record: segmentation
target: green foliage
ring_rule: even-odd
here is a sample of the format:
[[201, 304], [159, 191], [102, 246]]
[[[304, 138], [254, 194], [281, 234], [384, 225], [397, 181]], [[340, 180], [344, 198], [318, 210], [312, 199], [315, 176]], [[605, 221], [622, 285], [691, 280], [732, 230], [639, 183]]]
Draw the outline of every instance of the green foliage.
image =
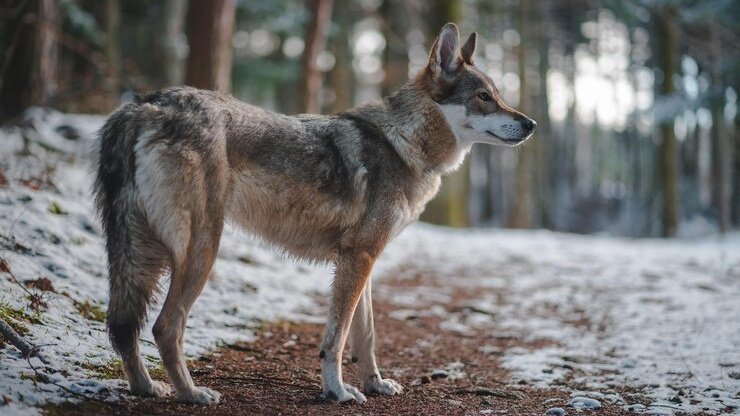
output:
[[64, 210], [61, 207], [56, 201], [53, 201], [48, 208], [48, 211], [53, 214], [58, 215], [67, 215], [68, 213]]

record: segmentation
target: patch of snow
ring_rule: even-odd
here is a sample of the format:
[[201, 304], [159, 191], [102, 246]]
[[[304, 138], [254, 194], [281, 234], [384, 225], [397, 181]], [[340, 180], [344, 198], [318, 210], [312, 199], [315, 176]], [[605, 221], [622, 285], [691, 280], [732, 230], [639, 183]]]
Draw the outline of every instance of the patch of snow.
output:
[[555, 408], [550, 408], [546, 411], [545, 415], [548, 416], [566, 416], [567, 412], [562, 408], [558, 407], [553, 407]]
[[444, 368], [440, 369], [434, 370], [431, 375], [432, 379], [441, 378], [447, 378], [451, 380], [463, 379], [467, 377], [467, 373], [463, 371], [465, 365], [461, 362], [457, 361], [447, 364]]
[[577, 396], [572, 398], [572, 399], [568, 401], [568, 405], [576, 409], [595, 410], [601, 408], [601, 404], [598, 400], [585, 397], [581, 396]]
[[[404, 270], [414, 270], [409, 279], [424, 271], [434, 283], [434, 289], [449, 295], [457, 288], [490, 288], [500, 295], [498, 300], [483, 292], [475, 307], [494, 312], [495, 316], [475, 321], [476, 327], [495, 329], [494, 336], [550, 341], [547, 346], [534, 348], [512, 348], [504, 353], [503, 365], [512, 371], [513, 378], [544, 388], [558, 385], [566, 378], [593, 390], [608, 390], [617, 386], [635, 387], [654, 403], [675, 408], [682, 412], [719, 414], [728, 408], [740, 409], [740, 380], [729, 375], [740, 370], [740, 238], [740, 234], [671, 240], [614, 238], [605, 236], [581, 236], [542, 231], [487, 230], [459, 231], [416, 224], [400, 236], [387, 250], [395, 256], [415, 250], [403, 264]], [[461, 333], [476, 330], [463, 313], [450, 312], [442, 324], [443, 328]], [[611, 398], [626, 409], [634, 400]], [[414, 288], [410, 288], [405, 299], [414, 299]], [[423, 298], [417, 297], [417, 305], [423, 305]]]

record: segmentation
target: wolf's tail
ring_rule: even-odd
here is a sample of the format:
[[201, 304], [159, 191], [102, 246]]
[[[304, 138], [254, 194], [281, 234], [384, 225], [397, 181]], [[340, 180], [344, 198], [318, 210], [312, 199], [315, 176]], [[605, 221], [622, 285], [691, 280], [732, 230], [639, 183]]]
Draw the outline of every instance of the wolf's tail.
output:
[[124, 354], [134, 351], [138, 344], [138, 336], [147, 312], [147, 307], [156, 283], [144, 278], [140, 273], [141, 259], [133, 240], [136, 230], [142, 223], [142, 217], [135, 201], [135, 154], [134, 147], [138, 137], [146, 124], [143, 114], [135, 108], [135, 104], [130, 104], [120, 109], [110, 117], [99, 133], [99, 147], [95, 150], [96, 167], [96, 178], [93, 188], [98, 212], [101, 218], [106, 239], [106, 248], [108, 259], [110, 301], [107, 314], [107, 324], [112, 345], [117, 352]]

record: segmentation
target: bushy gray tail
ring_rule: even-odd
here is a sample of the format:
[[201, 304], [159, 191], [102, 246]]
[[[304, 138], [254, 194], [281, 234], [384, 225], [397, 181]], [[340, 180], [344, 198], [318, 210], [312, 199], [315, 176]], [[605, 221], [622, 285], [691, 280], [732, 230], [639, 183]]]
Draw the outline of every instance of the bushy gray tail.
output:
[[147, 312], [147, 307], [154, 284], [143, 279], [138, 268], [141, 263], [132, 239], [138, 212], [133, 200], [135, 186], [135, 155], [134, 148], [137, 138], [145, 123], [141, 114], [132, 104], [122, 108], [112, 115], [100, 131], [100, 141], [97, 153], [97, 173], [93, 191], [96, 196], [97, 208], [101, 218], [106, 239], [106, 246], [108, 261], [110, 299], [107, 315], [107, 324], [112, 345], [117, 352], [124, 354], [133, 350], [137, 345], [139, 333]]

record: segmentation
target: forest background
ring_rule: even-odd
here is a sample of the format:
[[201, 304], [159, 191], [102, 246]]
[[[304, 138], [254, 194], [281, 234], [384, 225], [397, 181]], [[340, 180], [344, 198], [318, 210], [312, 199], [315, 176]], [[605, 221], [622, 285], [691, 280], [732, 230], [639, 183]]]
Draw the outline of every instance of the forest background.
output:
[[725, 231], [740, 226], [740, 126], [736, 112], [740, 55], [740, 3], [732, 0], [571, 0], [549, 1], [521, 0], [274, 0], [0, 0], [0, 123], [22, 124], [24, 111], [31, 106], [47, 106], [66, 112], [106, 114], [138, 94], [171, 85], [184, 84], [230, 92], [239, 99], [284, 113], [317, 112], [332, 114], [389, 94], [425, 65], [429, 46], [444, 22], [457, 22], [463, 35], [478, 31], [477, 65], [493, 79], [508, 103], [539, 121], [535, 138], [514, 149], [476, 145], [462, 169], [445, 179], [440, 196], [429, 206], [422, 220], [458, 227], [487, 227], [540, 228], [579, 233], [606, 233], [623, 236], [693, 236]]

